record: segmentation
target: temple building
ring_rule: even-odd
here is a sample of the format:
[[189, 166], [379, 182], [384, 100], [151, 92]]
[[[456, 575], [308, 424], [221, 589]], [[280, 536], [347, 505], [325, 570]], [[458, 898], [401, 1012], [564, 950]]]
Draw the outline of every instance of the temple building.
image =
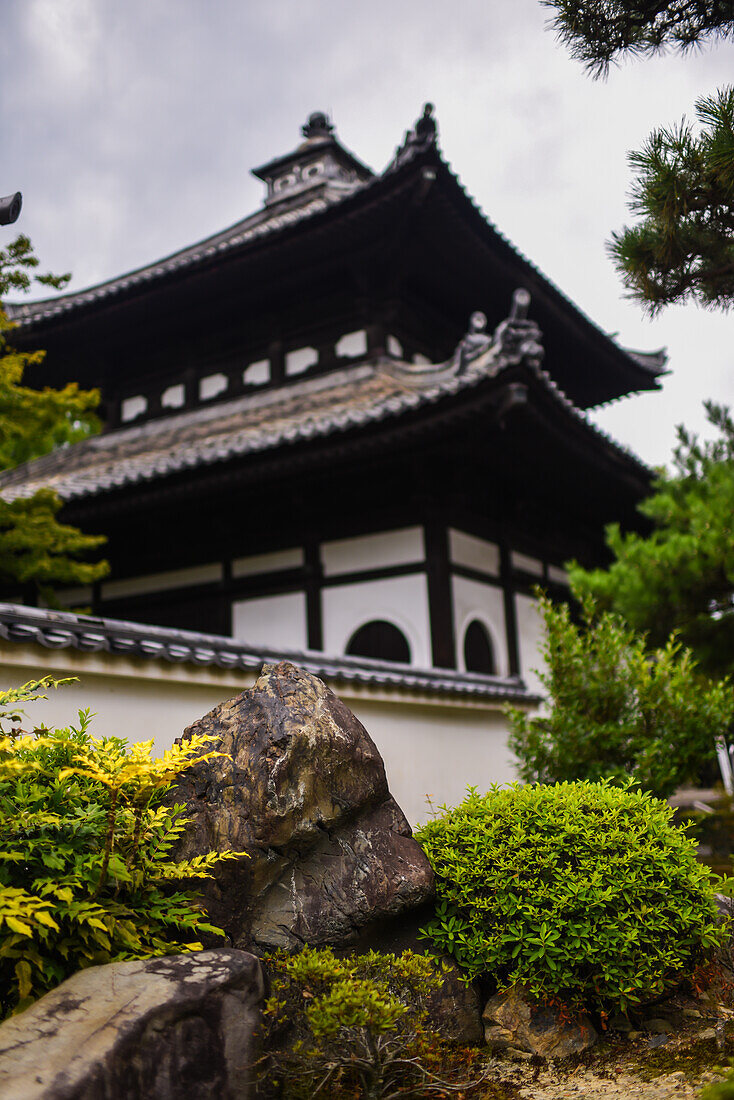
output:
[[23, 592], [0, 593], [0, 657], [18, 679], [53, 655], [52, 668], [81, 674], [80, 701], [103, 684], [131, 715], [164, 681], [185, 694], [205, 668], [213, 672], [211, 703], [249, 682], [260, 660], [285, 655], [323, 675], [363, 719], [382, 751], [398, 798], [455, 797], [467, 783], [486, 784], [512, 776], [501, 704], [536, 704], [539, 627], [532, 593], [537, 584], [563, 598], [566, 561], [603, 562], [605, 523], [636, 524], [636, 505], [649, 488], [649, 472], [638, 459], [593, 426], [584, 411], [629, 394], [658, 387], [665, 356], [625, 350], [607, 336], [506, 240], [478, 209], [441, 155], [429, 104], [384, 171], [376, 175], [341, 144], [325, 114], [311, 114], [296, 150], [253, 170], [266, 186], [262, 208], [225, 231], [162, 260], [93, 288], [11, 308], [17, 345], [47, 348], [46, 362], [29, 383], [101, 388], [104, 433], [1, 475], [0, 492], [9, 499], [49, 485], [64, 501], [63, 519], [106, 537], [111, 576], [92, 589], [61, 592], [63, 606], [90, 608], [87, 617], [22, 606]]

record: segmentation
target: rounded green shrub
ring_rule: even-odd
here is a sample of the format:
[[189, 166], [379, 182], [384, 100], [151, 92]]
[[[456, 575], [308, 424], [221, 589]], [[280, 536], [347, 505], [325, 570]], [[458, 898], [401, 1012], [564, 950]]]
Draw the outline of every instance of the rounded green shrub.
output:
[[434, 918], [424, 931], [439, 953], [449, 953], [470, 977], [491, 976], [501, 989], [520, 982], [537, 998], [609, 1012], [624, 1010], [664, 993], [709, 957], [725, 935], [718, 924], [710, 871], [696, 861], [695, 844], [672, 821], [672, 809], [649, 793], [605, 783], [577, 782], [493, 788], [484, 796], [471, 789], [465, 801], [415, 832], [436, 873], [437, 903]]

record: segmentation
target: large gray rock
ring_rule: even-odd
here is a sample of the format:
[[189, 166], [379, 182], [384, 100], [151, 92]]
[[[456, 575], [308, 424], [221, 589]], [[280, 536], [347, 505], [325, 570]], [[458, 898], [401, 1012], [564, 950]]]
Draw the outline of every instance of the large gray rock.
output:
[[176, 852], [180, 859], [211, 851], [246, 851], [250, 858], [222, 865], [204, 891], [210, 915], [238, 947], [297, 949], [305, 943], [343, 946], [356, 943], [360, 934], [419, 906], [433, 896], [433, 875], [426, 857], [414, 839], [404, 815], [389, 794], [383, 762], [366, 730], [341, 700], [317, 678], [287, 663], [265, 667], [253, 688], [220, 705], [190, 727], [182, 735], [203, 734], [226, 756], [207, 761], [186, 772], [170, 797], [185, 804], [192, 823]]
[[535, 1005], [530, 1001], [522, 987], [517, 985], [491, 998], [484, 1009], [485, 1041], [494, 1050], [511, 1048], [518, 1049], [549, 1058], [564, 1058], [588, 1049], [597, 1042], [598, 1036], [589, 1018], [585, 1016], [573, 1020], [563, 1017], [556, 1009]]
[[264, 986], [260, 963], [252, 954], [226, 949], [105, 965], [80, 971], [22, 1013], [0, 1024], [0, 1096], [5, 1100], [192, 1100], [247, 1100], [254, 1095], [254, 1034], [259, 1025]]

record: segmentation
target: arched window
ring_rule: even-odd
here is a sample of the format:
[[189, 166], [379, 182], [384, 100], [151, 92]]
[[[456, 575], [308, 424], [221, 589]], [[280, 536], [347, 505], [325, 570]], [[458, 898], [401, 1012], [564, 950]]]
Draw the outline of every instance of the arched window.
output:
[[464, 663], [466, 671], [490, 674], [494, 674], [496, 669], [492, 642], [486, 627], [478, 620], [474, 619], [469, 623], [464, 636]]
[[401, 630], [393, 624], [384, 620], [373, 620], [360, 627], [351, 637], [346, 648], [346, 654], [384, 660], [399, 663], [410, 664], [411, 654], [409, 642]]

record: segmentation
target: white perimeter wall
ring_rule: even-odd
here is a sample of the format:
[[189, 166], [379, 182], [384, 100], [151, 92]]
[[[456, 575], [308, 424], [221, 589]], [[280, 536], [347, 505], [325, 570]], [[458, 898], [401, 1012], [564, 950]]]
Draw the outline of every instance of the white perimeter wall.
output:
[[[48, 701], [30, 705], [27, 725], [63, 726], [76, 721], [77, 710], [88, 707], [97, 714], [92, 729], [98, 735], [119, 735], [134, 741], [153, 738], [158, 754], [169, 747], [182, 730], [213, 707], [251, 685], [255, 675], [236, 675], [224, 670], [210, 670], [66, 650], [39, 653], [37, 647], [9, 643], [0, 645], [0, 677], [3, 685], [14, 686], [44, 675], [79, 676], [79, 682], [53, 692]], [[392, 693], [335, 685], [335, 689], [360, 719], [383, 755], [390, 789], [412, 825], [427, 817], [426, 794], [435, 803], [457, 804], [470, 784], [483, 789], [494, 783], [507, 783], [514, 778], [513, 760], [507, 748], [507, 723], [499, 708], [458, 702], [452, 707], [426, 696]]]

